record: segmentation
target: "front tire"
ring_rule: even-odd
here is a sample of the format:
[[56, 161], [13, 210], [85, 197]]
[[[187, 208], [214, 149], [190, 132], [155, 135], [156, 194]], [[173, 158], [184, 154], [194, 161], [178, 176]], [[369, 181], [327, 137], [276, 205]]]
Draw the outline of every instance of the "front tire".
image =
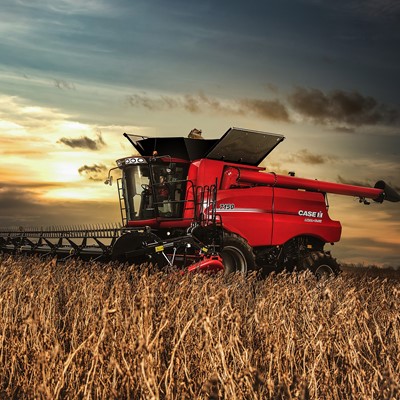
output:
[[239, 236], [235, 234], [226, 234], [223, 241], [223, 247], [220, 253], [223, 261], [224, 267], [224, 274], [228, 275], [232, 273], [239, 272], [245, 274], [249, 271], [256, 269], [255, 256], [252, 247], [248, 244], [246, 240]]
[[339, 265], [335, 259], [327, 252], [320, 251], [316, 251], [310, 253], [304, 260], [304, 267], [312, 272], [319, 280], [334, 277], [340, 274], [341, 270]]

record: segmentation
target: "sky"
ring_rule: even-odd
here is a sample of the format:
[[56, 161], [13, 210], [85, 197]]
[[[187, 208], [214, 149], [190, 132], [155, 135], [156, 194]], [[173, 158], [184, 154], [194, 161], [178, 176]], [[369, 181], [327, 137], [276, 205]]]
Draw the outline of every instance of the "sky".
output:
[[[124, 132], [149, 136], [186, 136], [192, 128], [202, 129], [204, 138], [218, 138], [232, 126], [283, 134], [287, 138], [261, 165], [278, 173], [296, 172], [296, 176], [371, 186], [381, 178], [400, 191], [400, 3], [396, 0], [311, 0], [197, 1], [169, 0], [2, 0], [0, 9], [0, 226], [36, 226], [90, 224], [121, 221], [117, 189], [103, 184], [109, 169], [115, 166], [116, 159], [132, 154], [133, 149], [123, 136]], [[342, 262], [400, 266], [400, 205], [395, 203], [363, 205], [351, 197], [330, 195], [330, 217], [343, 222], [342, 240], [330, 250]]]

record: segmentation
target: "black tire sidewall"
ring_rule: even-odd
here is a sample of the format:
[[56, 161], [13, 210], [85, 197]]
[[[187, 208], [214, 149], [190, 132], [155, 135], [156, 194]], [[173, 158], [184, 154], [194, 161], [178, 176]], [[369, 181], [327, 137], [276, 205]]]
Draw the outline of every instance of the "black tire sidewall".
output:
[[221, 256], [224, 261], [224, 249], [235, 251], [234, 249], [243, 256], [246, 264], [245, 268], [242, 267], [234, 269], [229, 266], [224, 264], [225, 270], [225, 275], [236, 272], [241, 272], [245, 273], [252, 270], [256, 270], [255, 258], [254, 254], [250, 245], [244, 239], [239, 236], [235, 235], [224, 236], [223, 247], [221, 252]]
[[322, 252], [316, 252], [309, 255], [307, 259], [307, 268], [317, 276], [317, 278], [321, 278], [321, 272], [318, 272], [319, 268], [326, 266], [332, 271], [332, 276], [336, 276], [340, 274], [341, 270], [339, 265], [334, 258], [332, 258], [329, 254]]

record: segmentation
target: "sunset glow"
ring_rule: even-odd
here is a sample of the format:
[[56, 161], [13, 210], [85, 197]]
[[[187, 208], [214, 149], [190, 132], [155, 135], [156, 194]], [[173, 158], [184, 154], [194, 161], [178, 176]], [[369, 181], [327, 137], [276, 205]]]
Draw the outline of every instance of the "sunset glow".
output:
[[[0, 225], [33, 225], [46, 223], [115, 221], [120, 219], [117, 188], [103, 185], [109, 169], [115, 167], [115, 160], [132, 154], [135, 150], [123, 136], [124, 132], [148, 136], [185, 136], [195, 127], [201, 129], [205, 138], [219, 138], [231, 126], [284, 134], [287, 139], [261, 164], [278, 173], [296, 172], [296, 176], [370, 186], [382, 178], [400, 191], [400, 125], [398, 27], [399, 2], [388, 0], [382, 8], [376, 2], [355, 0], [337, 3], [307, 1], [288, 3], [277, 2], [185, 2], [175, 0], [171, 3], [118, 0], [114, 2], [95, 0], [88, 2], [57, 0], [44, 2], [33, 0], [2, 3], [0, 81]], [[343, 238], [334, 248], [336, 256], [345, 261], [400, 265], [400, 205], [392, 204], [363, 206], [351, 198], [331, 196], [330, 216], [343, 222]]]
[[60, 163], [55, 162], [53, 167], [52, 172], [55, 176], [58, 182], [72, 182], [80, 179], [80, 176], [78, 172], [79, 166], [66, 162], [58, 162]]

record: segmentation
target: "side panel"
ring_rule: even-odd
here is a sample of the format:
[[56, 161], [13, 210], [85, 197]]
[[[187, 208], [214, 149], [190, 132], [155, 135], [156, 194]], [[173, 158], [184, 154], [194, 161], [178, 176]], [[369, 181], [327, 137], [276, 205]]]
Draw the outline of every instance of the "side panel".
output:
[[280, 188], [274, 188], [274, 211], [273, 230], [272, 245], [281, 245], [293, 237], [301, 235], [308, 235], [316, 237], [327, 243], [340, 241], [341, 232], [341, 226], [340, 222], [331, 220], [329, 216], [326, 208], [324, 196], [322, 193]]
[[236, 233], [245, 238], [251, 246], [257, 246], [270, 245], [272, 238], [272, 217], [273, 189], [269, 187], [255, 187], [254, 188], [219, 190], [217, 197], [217, 207], [216, 211], [221, 217], [224, 228], [229, 231]]

